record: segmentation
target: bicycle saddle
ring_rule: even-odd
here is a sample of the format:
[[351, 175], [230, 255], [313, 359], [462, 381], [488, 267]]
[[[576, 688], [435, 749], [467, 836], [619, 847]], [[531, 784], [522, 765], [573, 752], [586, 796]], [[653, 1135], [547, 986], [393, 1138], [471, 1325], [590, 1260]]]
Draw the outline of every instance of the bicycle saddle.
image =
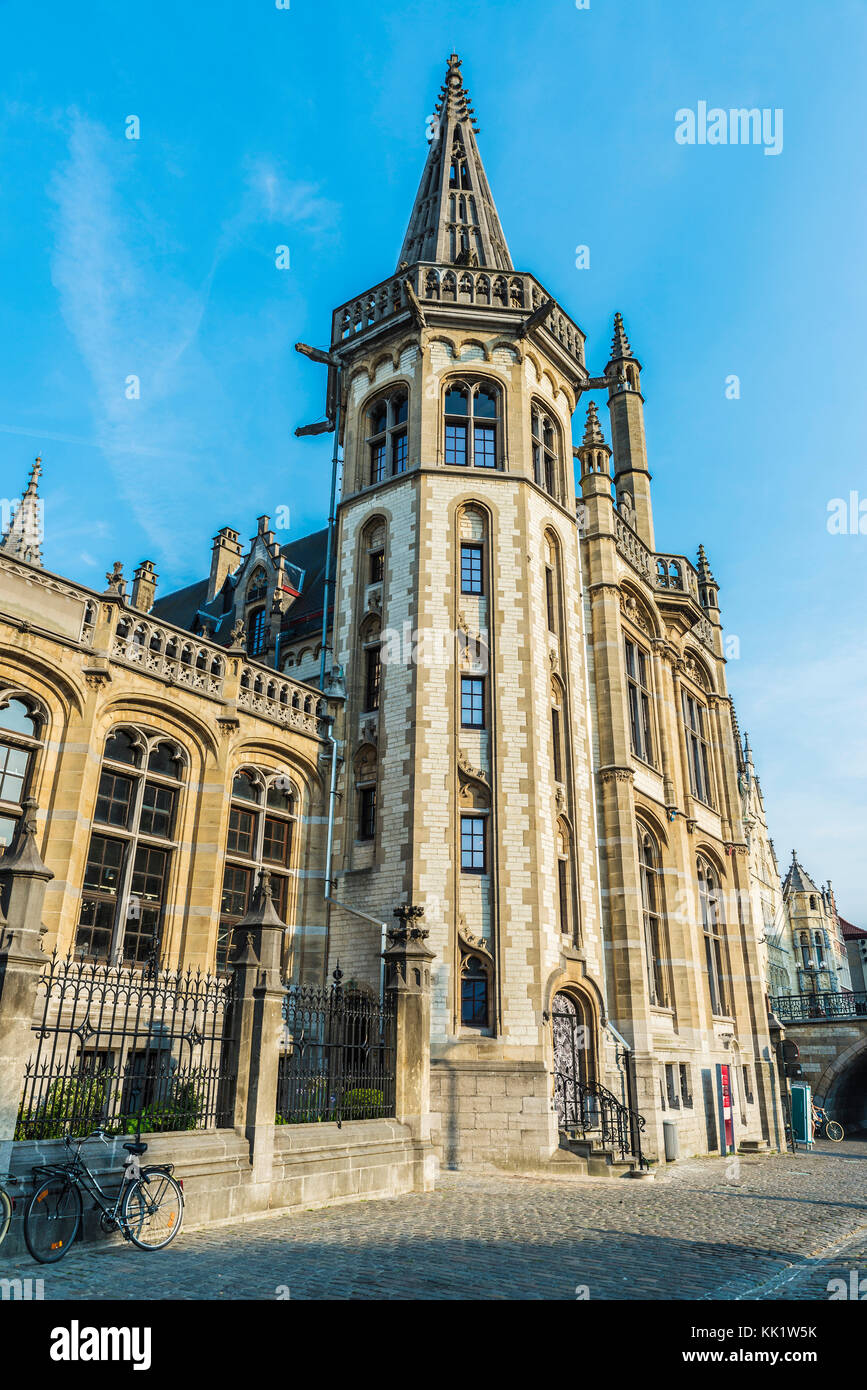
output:
[[138, 1142], [140, 1143], [127, 1143], [123, 1144], [123, 1148], [132, 1154], [141, 1155], [147, 1151], [148, 1145], [145, 1143]]

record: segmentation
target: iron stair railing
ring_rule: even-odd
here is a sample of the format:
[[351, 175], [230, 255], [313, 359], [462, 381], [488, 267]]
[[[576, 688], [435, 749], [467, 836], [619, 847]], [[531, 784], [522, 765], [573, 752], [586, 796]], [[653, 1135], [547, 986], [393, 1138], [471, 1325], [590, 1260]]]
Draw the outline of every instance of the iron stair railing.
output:
[[568, 1132], [579, 1133], [582, 1140], [598, 1138], [604, 1146], [615, 1150], [623, 1160], [634, 1159], [642, 1169], [646, 1165], [641, 1146], [641, 1135], [645, 1128], [645, 1118], [637, 1111], [625, 1105], [612, 1093], [598, 1082], [581, 1080], [561, 1073], [555, 1073], [555, 1099], [561, 1127]]

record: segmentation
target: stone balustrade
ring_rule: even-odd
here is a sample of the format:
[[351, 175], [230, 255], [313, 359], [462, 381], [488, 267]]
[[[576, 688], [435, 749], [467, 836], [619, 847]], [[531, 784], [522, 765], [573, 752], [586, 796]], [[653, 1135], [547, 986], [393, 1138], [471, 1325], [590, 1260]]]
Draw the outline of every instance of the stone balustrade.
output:
[[[466, 267], [421, 262], [409, 268], [405, 274], [393, 276], [334, 310], [332, 327], [332, 344], [337, 346], [409, 308], [408, 283], [421, 303], [450, 304], [531, 314], [552, 297], [531, 274], [517, 272], [499, 272]], [[584, 366], [584, 335], [574, 322], [554, 303], [544, 323], [545, 328], [577, 363]]]

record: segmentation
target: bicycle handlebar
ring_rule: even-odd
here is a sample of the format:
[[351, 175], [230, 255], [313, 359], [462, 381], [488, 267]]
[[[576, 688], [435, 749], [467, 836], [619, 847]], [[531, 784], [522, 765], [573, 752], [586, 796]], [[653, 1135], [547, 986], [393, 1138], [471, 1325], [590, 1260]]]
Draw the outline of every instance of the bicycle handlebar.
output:
[[80, 1150], [84, 1143], [91, 1139], [97, 1138], [107, 1145], [109, 1142], [105, 1135], [104, 1129], [99, 1127], [87, 1135], [77, 1138], [68, 1134], [64, 1136], [64, 1142], [67, 1147], [70, 1148], [77, 1143]]

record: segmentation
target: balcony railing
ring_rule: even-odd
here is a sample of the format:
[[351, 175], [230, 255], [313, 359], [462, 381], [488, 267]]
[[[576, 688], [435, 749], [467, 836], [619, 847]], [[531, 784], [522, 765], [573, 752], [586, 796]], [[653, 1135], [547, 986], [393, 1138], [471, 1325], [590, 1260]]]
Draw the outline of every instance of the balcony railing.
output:
[[867, 1019], [867, 992], [841, 992], [787, 995], [770, 997], [770, 1008], [783, 1023], [802, 1022], [819, 1022], [844, 1019]]
[[139, 620], [132, 614], [125, 614], [119, 620], [112, 643], [111, 656], [148, 673], [216, 698], [222, 698], [226, 661], [226, 650], [152, 621]]
[[684, 556], [661, 554], [657, 554], [655, 558], [656, 577], [655, 581], [658, 588], [688, 594], [699, 603], [698, 574], [691, 564]]
[[[531, 314], [552, 297], [531, 274], [517, 272], [499, 272], [473, 268], [421, 262], [379, 284], [336, 309], [333, 314], [332, 343], [338, 345], [409, 309], [410, 301], [405, 285], [410, 284], [418, 300], [423, 304], [476, 306], [495, 311], [507, 311]], [[543, 325], [577, 363], [584, 366], [584, 335], [578, 327], [555, 303]]]
[[318, 736], [321, 732], [320, 720], [327, 710], [327, 703], [321, 695], [309, 687], [283, 678], [279, 674], [244, 664], [241, 673], [238, 705], [285, 727], [298, 729]]

